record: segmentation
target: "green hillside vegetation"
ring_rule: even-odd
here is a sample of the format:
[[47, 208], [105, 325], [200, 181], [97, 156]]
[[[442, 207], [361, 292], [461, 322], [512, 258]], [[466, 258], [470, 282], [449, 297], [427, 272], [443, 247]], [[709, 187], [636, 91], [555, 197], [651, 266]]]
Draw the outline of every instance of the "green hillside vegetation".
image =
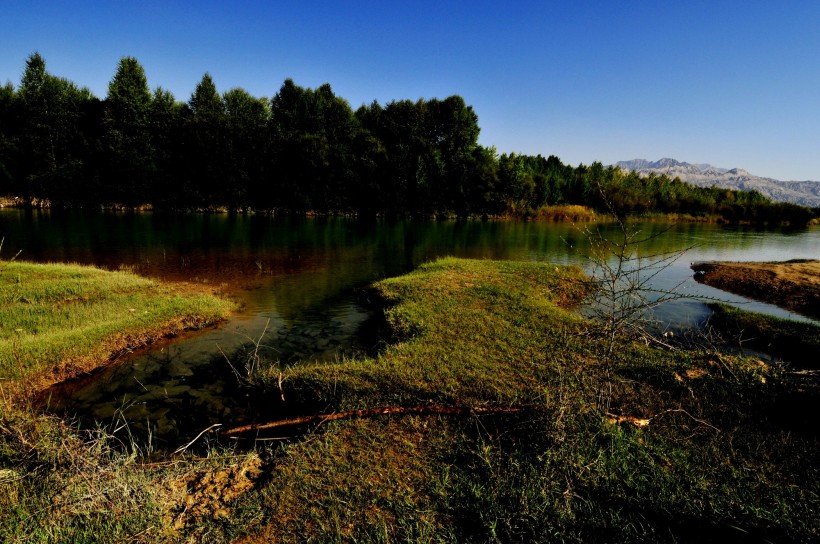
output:
[[0, 196], [18, 197], [21, 205], [39, 206], [159, 208], [185, 210], [255, 210], [280, 213], [346, 213], [364, 215], [478, 216], [495, 215], [559, 219], [565, 217], [562, 206], [585, 205], [589, 211], [576, 218], [613, 213], [624, 215], [656, 213], [739, 222], [804, 225], [816, 214], [796, 205], [770, 202], [759, 193], [695, 187], [660, 175], [644, 179], [601, 164], [567, 166], [556, 157], [503, 154], [477, 143], [480, 130], [476, 113], [460, 96], [374, 103], [354, 109], [327, 84], [310, 90], [287, 79], [272, 97], [254, 97], [238, 86], [221, 93], [207, 72], [185, 103], [160, 87], [150, 90], [143, 66], [131, 56], [121, 59], [103, 100], [66, 79], [48, 73], [44, 59], [35, 52], [27, 60], [20, 84], [0, 86]]
[[175, 456], [155, 460], [142, 457], [139, 444], [119, 446], [103, 433], [84, 434], [49, 416], [34, 415], [7, 401], [0, 405], [0, 536], [6, 541], [237, 541], [487, 541], [568, 542], [793, 540], [810, 541], [820, 537], [820, 474], [816, 425], [788, 408], [794, 398], [816, 406], [818, 390], [779, 368], [717, 352], [665, 351], [619, 338], [617, 349], [610, 351], [594, 325], [572, 310], [588, 286], [579, 269], [545, 264], [442, 259], [402, 277], [380, 281], [368, 295], [385, 308], [386, 330], [392, 340], [378, 356], [320, 364], [301, 364], [282, 371], [275, 366], [252, 379], [281, 409], [284, 417], [391, 408], [418, 409], [413, 413], [339, 419], [324, 424], [229, 433], [254, 450], [247, 452], [207, 441]]

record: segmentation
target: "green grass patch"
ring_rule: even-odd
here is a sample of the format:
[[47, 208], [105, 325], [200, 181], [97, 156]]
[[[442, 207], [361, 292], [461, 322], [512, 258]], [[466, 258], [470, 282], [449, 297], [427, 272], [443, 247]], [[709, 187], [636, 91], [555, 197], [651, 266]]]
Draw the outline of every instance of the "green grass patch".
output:
[[451, 403], [495, 403], [504, 404], [537, 402], [541, 393], [533, 381], [560, 359], [574, 354], [555, 347], [582, 329], [582, 322], [576, 314], [562, 307], [576, 302], [583, 290], [579, 269], [513, 262], [493, 263], [452, 259], [444, 259], [425, 265], [403, 277], [385, 280], [375, 286], [378, 296], [387, 301], [401, 302], [386, 309], [385, 317], [396, 342], [377, 358], [346, 361], [342, 365], [313, 364], [298, 365], [289, 371], [286, 383], [293, 397], [312, 400], [317, 405], [331, 404], [337, 409], [352, 409], [383, 404], [404, 404], [429, 401]]
[[4, 265], [0, 271], [0, 374], [4, 379], [16, 381], [52, 370], [59, 371], [67, 365], [85, 361], [84, 368], [104, 361], [112, 351], [142, 344], [160, 335], [179, 332], [186, 328], [199, 327], [223, 318], [232, 308], [231, 303], [190, 289], [182, 293], [178, 287], [163, 284], [125, 272], [110, 272], [85, 266], [12, 262]]
[[0, 542], [78, 542], [167, 541], [177, 538], [171, 528], [175, 510], [181, 510], [185, 501], [167, 490], [203, 463], [192, 462], [182, 469], [173, 464], [141, 467], [142, 444], [124, 444], [101, 431], [79, 431], [58, 418], [32, 410], [26, 392], [67, 375], [106, 363], [112, 351], [136, 346], [188, 328], [203, 326], [226, 317], [233, 308], [233, 303], [215, 297], [189, 285], [160, 283], [125, 272], [109, 272], [86, 266], [53, 264], [43, 265], [16, 261], [0, 263], [0, 434]]
[[[322, 411], [424, 403], [528, 407], [523, 413], [475, 417], [410, 416], [333, 422], [286, 449], [275, 461], [267, 486], [241, 499], [240, 516], [218, 527], [227, 536], [249, 534], [249, 541], [314, 539], [318, 541], [476, 541], [577, 542], [814, 540], [820, 535], [816, 513], [820, 507], [818, 437], [811, 419], [819, 400], [817, 383], [798, 379], [754, 360], [710, 352], [669, 352], [623, 342], [611, 360], [600, 359], [607, 349], [597, 341], [591, 325], [566, 308], [582, 293], [579, 270], [540, 264], [441, 259], [410, 274], [378, 283], [374, 288], [387, 303], [386, 318], [398, 342], [377, 357], [333, 364], [296, 366], [285, 375], [285, 397]], [[604, 383], [609, 391], [608, 413], [598, 401]], [[635, 427], [629, 418], [647, 420], [648, 426]], [[249, 519], [265, 520], [255, 524], [240, 525]]]

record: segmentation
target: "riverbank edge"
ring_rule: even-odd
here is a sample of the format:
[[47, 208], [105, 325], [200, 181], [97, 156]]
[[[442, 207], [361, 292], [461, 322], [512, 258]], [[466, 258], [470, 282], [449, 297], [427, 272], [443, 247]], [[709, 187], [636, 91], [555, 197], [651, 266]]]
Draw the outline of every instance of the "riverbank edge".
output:
[[789, 320], [747, 311], [721, 303], [709, 303], [709, 307], [713, 312], [708, 321], [708, 326], [714, 328], [726, 344], [737, 349], [741, 352], [753, 350], [784, 360], [790, 369], [801, 370], [820, 370], [820, 325]]
[[[133, 351], [143, 349], [160, 342], [177, 338], [215, 326], [229, 318], [237, 309], [236, 303], [213, 293], [213, 286], [188, 282], [166, 282], [145, 278], [126, 271], [106, 271], [93, 266], [84, 265], [28, 262], [23, 260], [8, 262], [0, 261], [0, 274], [17, 276], [16, 283], [26, 283], [26, 273], [18, 270], [23, 267], [42, 276], [45, 292], [22, 297], [22, 301], [36, 312], [35, 304], [50, 296], [46, 291], [57, 292], [64, 289], [67, 294], [64, 299], [53, 299], [53, 311], [59, 312], [61, 308], [75, 304], [104, 302], [106, 289], [119, 295], [125, 289], [118, 284], [121, 278], [128, 278], [140, 283], [132, 289], [147, 302], [158, 301], [171, 297], [180, 301], [178, 314], [167, 309], [157, 312], [144, 311], [147, 321], [134, 322], [131, 326], [110, 330], [93, 350], [77, 351], [77, 345], [66, 344], [54, 354], [56, 361], [45, 368], [30, 370], [23, 361], [18, 361], [17, 369], [22, 375], [17, 381], [26, 383], [22, 388], [7, 388], [7, 393], [14, 389], [27, 396], [32, 396], [56, 383], [98, 370], [116, 362]], [[89, 302], [79, 286], [87, 280], [85, 273], [112, 279], [112, 284], [107, 289], [104, 278]], [[12, 339], [12, 350], [20, 350], [19, 342]], [[125, 308], [121, 312], [136, 313], [136, 308]], [[19, 335], [27, 334], [24, 328], [19, 328]], [[17, 300], [22, 295], [12, 295]]]
[[[188, 208], [160, 208], [147, 203], [133, 206], [116, 203], [111, 203], [86, 207], [56, 205], [48, 200], [28, 200], [18, 197], [0, 197], [0, 208], [39, 210], [76, 210], [133, 213], [158, 212], [163, 213], [230, 214], [270, 216], [317, 217], [342, 217], [355, 218], [364, 217], [359, 212], [348, 210], [301, 210], [234, 208], [226, 206], [212, 206]], [[414, 219], [448, 221], [462, 220], [479, 221], [548, 221], [607, 222], [616, 220], [613, 216], [596, 212], [587, 206], [577, 205], [555, 205], [517, 213], [483, 214], [469, 214], [465, 217], [451, 212], [438, 212], [426, 214], [389, 214], [379, 213], [368, 216], [379, 219]], [[707, 222], [714, 222], [715, 218], [710, 218]]]
[[[533, 276], [568, 279], [564, 267], [531, 263], [476, 262], [447, 258], [424, 265], [412, 273], [376, 283], [373, 295], [384, 308], [395, 341], [381, 357], [332, 365], [302, 365], [284, 373], [270, 372], [267, 388], [287, 399], [310, 399], [308, 405], [321, 407], [334, 418], [313, 418], [323, 431], [307, 445], [294, 444], [258, 496], [243, 497], [240, 508], [275, 513], [239, 542], [293, 541], [333, 534], [333, 539], [375, 541], [386, 536], [401, 540], [497, 540], [550, 541], [549, 535], [561, 534], [564, 541], [627, 541], [702, 537], [705, 531], [713, 538], [732, 540], [748, 530], [773, 537], [798, 520], [770, 513], [743, 519], [737, 506], [758, 502], [747, 483], [730, 482], [733, 476], [708, 474], [732, 466], [732, 436], [759, 432], [761, 420], [757, 412], [741, 424], [732, 417], [738, 412], [762, 410], [781, 383], [778, 371], [759, 361], [699, 352], [673, 353], [644, 347], [619, 339], [615, 361], [605, 361], [590, 323], [558, 310], [574, 297], [541, 305], [550, 288], [533, 288]], [[496, 411], [496, 415], [454, 418], [411, 416], [370, 419], [371, 414], [412, 413], [473, 406]], [[587, 480], [567, 482], [568, 472], [588, 473], [603, 460], [603, 481], [601, 512], [592, 506]], [[615, 377], [609, 409], [602, 413], [594, 400], [595, 390], [611, 371]], [[510, 335], [532, 327], [538, 331], [535, 345], [515, 339], [524, 357], [508, 360]], [[641, 514], [647, 508], [675, 514], [655, 527]], [[568, 490], [586, 507], [559, 506]], [[244, 429], [262, 438], [282, 427]], [[658, 459], [671, 470], [643, 464], [647, 458]], [[761, 468], [745, 461], [746, 474], [762, 474]], [[648, 473], [659, 468], [664, 475], [652, 485]], [[677, 507], [659, 503], [680, 492]], [[475, 374], [488, 352], [494, 363]], [[738, 402], [722, 422], [723, 404]], [[492, 323], [486, 326], [472, 318], [473, 312]], [[499, 283], [498, 272], [512, 275]], [[375, 522], [381, 533], [367, 531]], [[578, 286], [576, 277], [564, 286]]]
[[820, 260], [799, 259], [785, 262], [737, 262], [715, 261], [693, 263], [691, 267], [695, 272], [695, 278], [698, 282], [739, 295], [778, 306], [820, 320]]

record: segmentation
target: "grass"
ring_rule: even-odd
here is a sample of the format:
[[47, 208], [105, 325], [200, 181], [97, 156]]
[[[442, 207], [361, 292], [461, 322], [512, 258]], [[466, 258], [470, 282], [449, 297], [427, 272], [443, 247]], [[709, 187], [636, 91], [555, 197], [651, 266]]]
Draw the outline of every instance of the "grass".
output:
[[46, 381], [65, 376], [66, 371], [86, 370], [98, 365], [115, 352], [147, 343], [163, 335], [174, 334], [186, 329], [197, 328], [222, 318], [232, 309], [230, 303], [207, 294], [161, 284], [126, 272], [109, 272], [94, 268], [75, 265], [11, 262], [0, 268], [0, 377], [15, 381]]
[[[285, 396], [327, 411], [395, 404], [439, 403], [529, 407], [524, 413], [465, 418], [411, 416], [334, 422], [283, 450], [264, 488], [241, 499], [240, 518], [261, 520], [249, 526], [229, 523], [221, 528], [227, 536], [245, 535], [247, 541], [285, 540], [352, 541], [640, 541], [813, 540], [819, 536], [818, 439], [810, 420], [819, 400], [817, 387], [791, 381], [791, 376], [755, 361], [716, 353], [673, 353], [625, 343], [619, 346], [613, 365], [611, 415], [594, 409], [603, 364], [597, 358], [604, 350], [589, 333], [589, 325], [565, 308], [579, 296], [578, 270], [531, 263], [501, 263], [447, 259], [426, 265], [410, 275], [377, 283], [377, 294], [390, 303], [386, 318], [398, 341], [378, 357], [328, 365], [306, 365], [292, 369], [285, 380]], [[646, 427], [614, 423], [619, 415], [649, 419]], [[789, 413], [797, 397], [806, 404], [804, 415]]]
[[579, 205], [554, 205], [550, 206], [543, 206], [535, 210], [532, 215], [534, 220], [545, 221], [560, 221], [583, 222], [603, 221], [612, 220], [611, 216], [604, 214], [597, 213], [592, 209], [588, 207]]
[[747, 311], [723, 304], [709, 304], [713, 312], [710, 323], [726, 340], [740, 348], [756, 350], [781, 358], [794, 367], [816, 369], [820, 368], [820, 326], [809, 323], [792, 321]]
[[[259, 442], [245, 455], [224, 447], [147, 464], [135, 453], [117, 451], [104, 436], [81, 435], [55, 418], [16, 420], [8, 410], [0, 419], [0, 470], [8, 471], [0, 489], [0, 538], [12, 541], [176, 541], [465, 542], [812, 541], [820, 538], [820, 446], [813, 420], [820, 394], [815, 381], [754, 360], [716, 352], [669, 352], [623, 341], [612, 360], [600, 360], [604, 347], [571, 307], [583, 293], [580, 270], [543, 264], [444, 259], [423, 266], [409, 275], [376, 283], [369, 296], [385, 305], [387, 344], [379, 356], [330, 363], [296, 365], [285, 372], [280, 393], [278, 370], [259, 385], [276, 398], [284, 392], [287, 413], [328, 412], [390, 405], [413, 406], [426, 404], [523, 409], [482, 416], [406, 415], [331, 421], [285, 442]], [[610, 414], [595, 408], [604, 368], [612, 376]], [[648, 420], [644, 427], [634, 426], [631, 417]]]
[[140, 445], [120, 443], [102, 431], [81, 432], [58, 418], [35, 411], [30, 404], [30, 394], [52, 381], [105, 363], [113, 353], [222, 319], [233, 309], [232, 303], [201, 292], [192, 286], [162, 284], [123, 272], [109, 272], [89, 267], [53, 264], [45, 265], [15, 261], [0, 263], [0, 449], [0, 538], [4, 542], [118, 542], [133, 536], [146, 542], [166, 539], [163, 522], [168, 503], [156, 491], [179, 478], [181, 471], [162, 467], [152, 470], [141, 470]]
[[387, 323], [395, 342], [381, 358], [346, 361], [341, 365], [299, 365], [288, 375], [292, 396], [321, 404], [331, 404], [338, 409], [353, 409], [382, 404], [397, 404], [429, 401], [455, 403], [493, 402], [502, 404], [537, 401], [537, 393], [521, 386], [521, 381], [532, 379], [547, 363], [549, 339], [543, 335], [543, 324], [551, 323], [553, 333], [564, 329], [581, 330], [579, 317], [555, 305], [571, 303], [581, 294], [580, 270], [505, 262], [489, 266], [485, 262], [443, 259], [400, 278], [385, 280], [377, 285], [377, 296], [388, 301], [402, 301], [386, 310]]

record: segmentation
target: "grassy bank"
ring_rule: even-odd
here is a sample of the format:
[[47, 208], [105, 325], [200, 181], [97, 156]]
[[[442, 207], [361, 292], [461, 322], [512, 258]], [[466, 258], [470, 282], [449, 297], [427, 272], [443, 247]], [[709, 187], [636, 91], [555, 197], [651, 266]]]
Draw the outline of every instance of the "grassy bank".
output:
[[231, 309], [230, 303], [187, 286], [161, 284], [129, 273], [108, 271], [75, 265], [12, 262], [4, 265], [0, 271], [0, 377], [16, 382], [34, 382], [39, 386], [74, 373], [94, 368], [111, 355], [187, 329], [198, 328], [223, 318]]
[[[256, 453], [238, 454], [225, 447], [150, 463], [114, 450], [103, 436], [80, 435], [54, 418], [18, 421], [7, 411], [0, 423], [0, 536], [8, 541], [344, 541], [545, 542], [700, 541], [808, 541], [820, 538], [820, 462], [816, 425], [810, 425], [820, 397], [816, 385], [755, 361], [711, 352], [667, 352], [624, 341], [609, 359], [592, 326], [570, 309], [584, 291], [580, 270], [541, 264], [442, 259], [403, 277], [378, 282], [369, 294], [374, 303], [386, 306], [385, 351], [378, 356], [325, 364], [305, 364], [261, 376], [257, 386], [266, 388], [287, 416], [389, 407], [431, 409], [410, 414], [343, 419], [305, 428], [291, 441], [256, 442]], [[294, 429], [279, 428], [257, 434], [260, 439], [293, 435]]]
[[780, 358], [796, 368], [820, 369], [820, 326], [809, 323], [797, 322], [745, 311], [723, 304], [709, 304], [714, 313], [709, 322], [729, 344], [741, 349], [749, 349], [767, 353]]
[[159, 504], [173, 499], [158, 497], [156, 485], [172, 481], [178, 474], [166, 468], [149, 471], [139, 469], [140, 444], [123, 445], [103, 432], [81, 432], [56, 417], [39, 413], [30, 408], [31, 393], [49, 383], [104, 364], [117, 353], [190, 328], [198, 328], [226, 317], [233, 305], [193, 286], [161, 284], [132, 274], [72, 265], [43, 265], [15, 261], [0, 263], [0, 449], [0, 542], [76, 542], [121, 541], [129, 535], [144, 533], [146, 542], [154, 539], [145, 527], [161, 526], [163, 511]]

